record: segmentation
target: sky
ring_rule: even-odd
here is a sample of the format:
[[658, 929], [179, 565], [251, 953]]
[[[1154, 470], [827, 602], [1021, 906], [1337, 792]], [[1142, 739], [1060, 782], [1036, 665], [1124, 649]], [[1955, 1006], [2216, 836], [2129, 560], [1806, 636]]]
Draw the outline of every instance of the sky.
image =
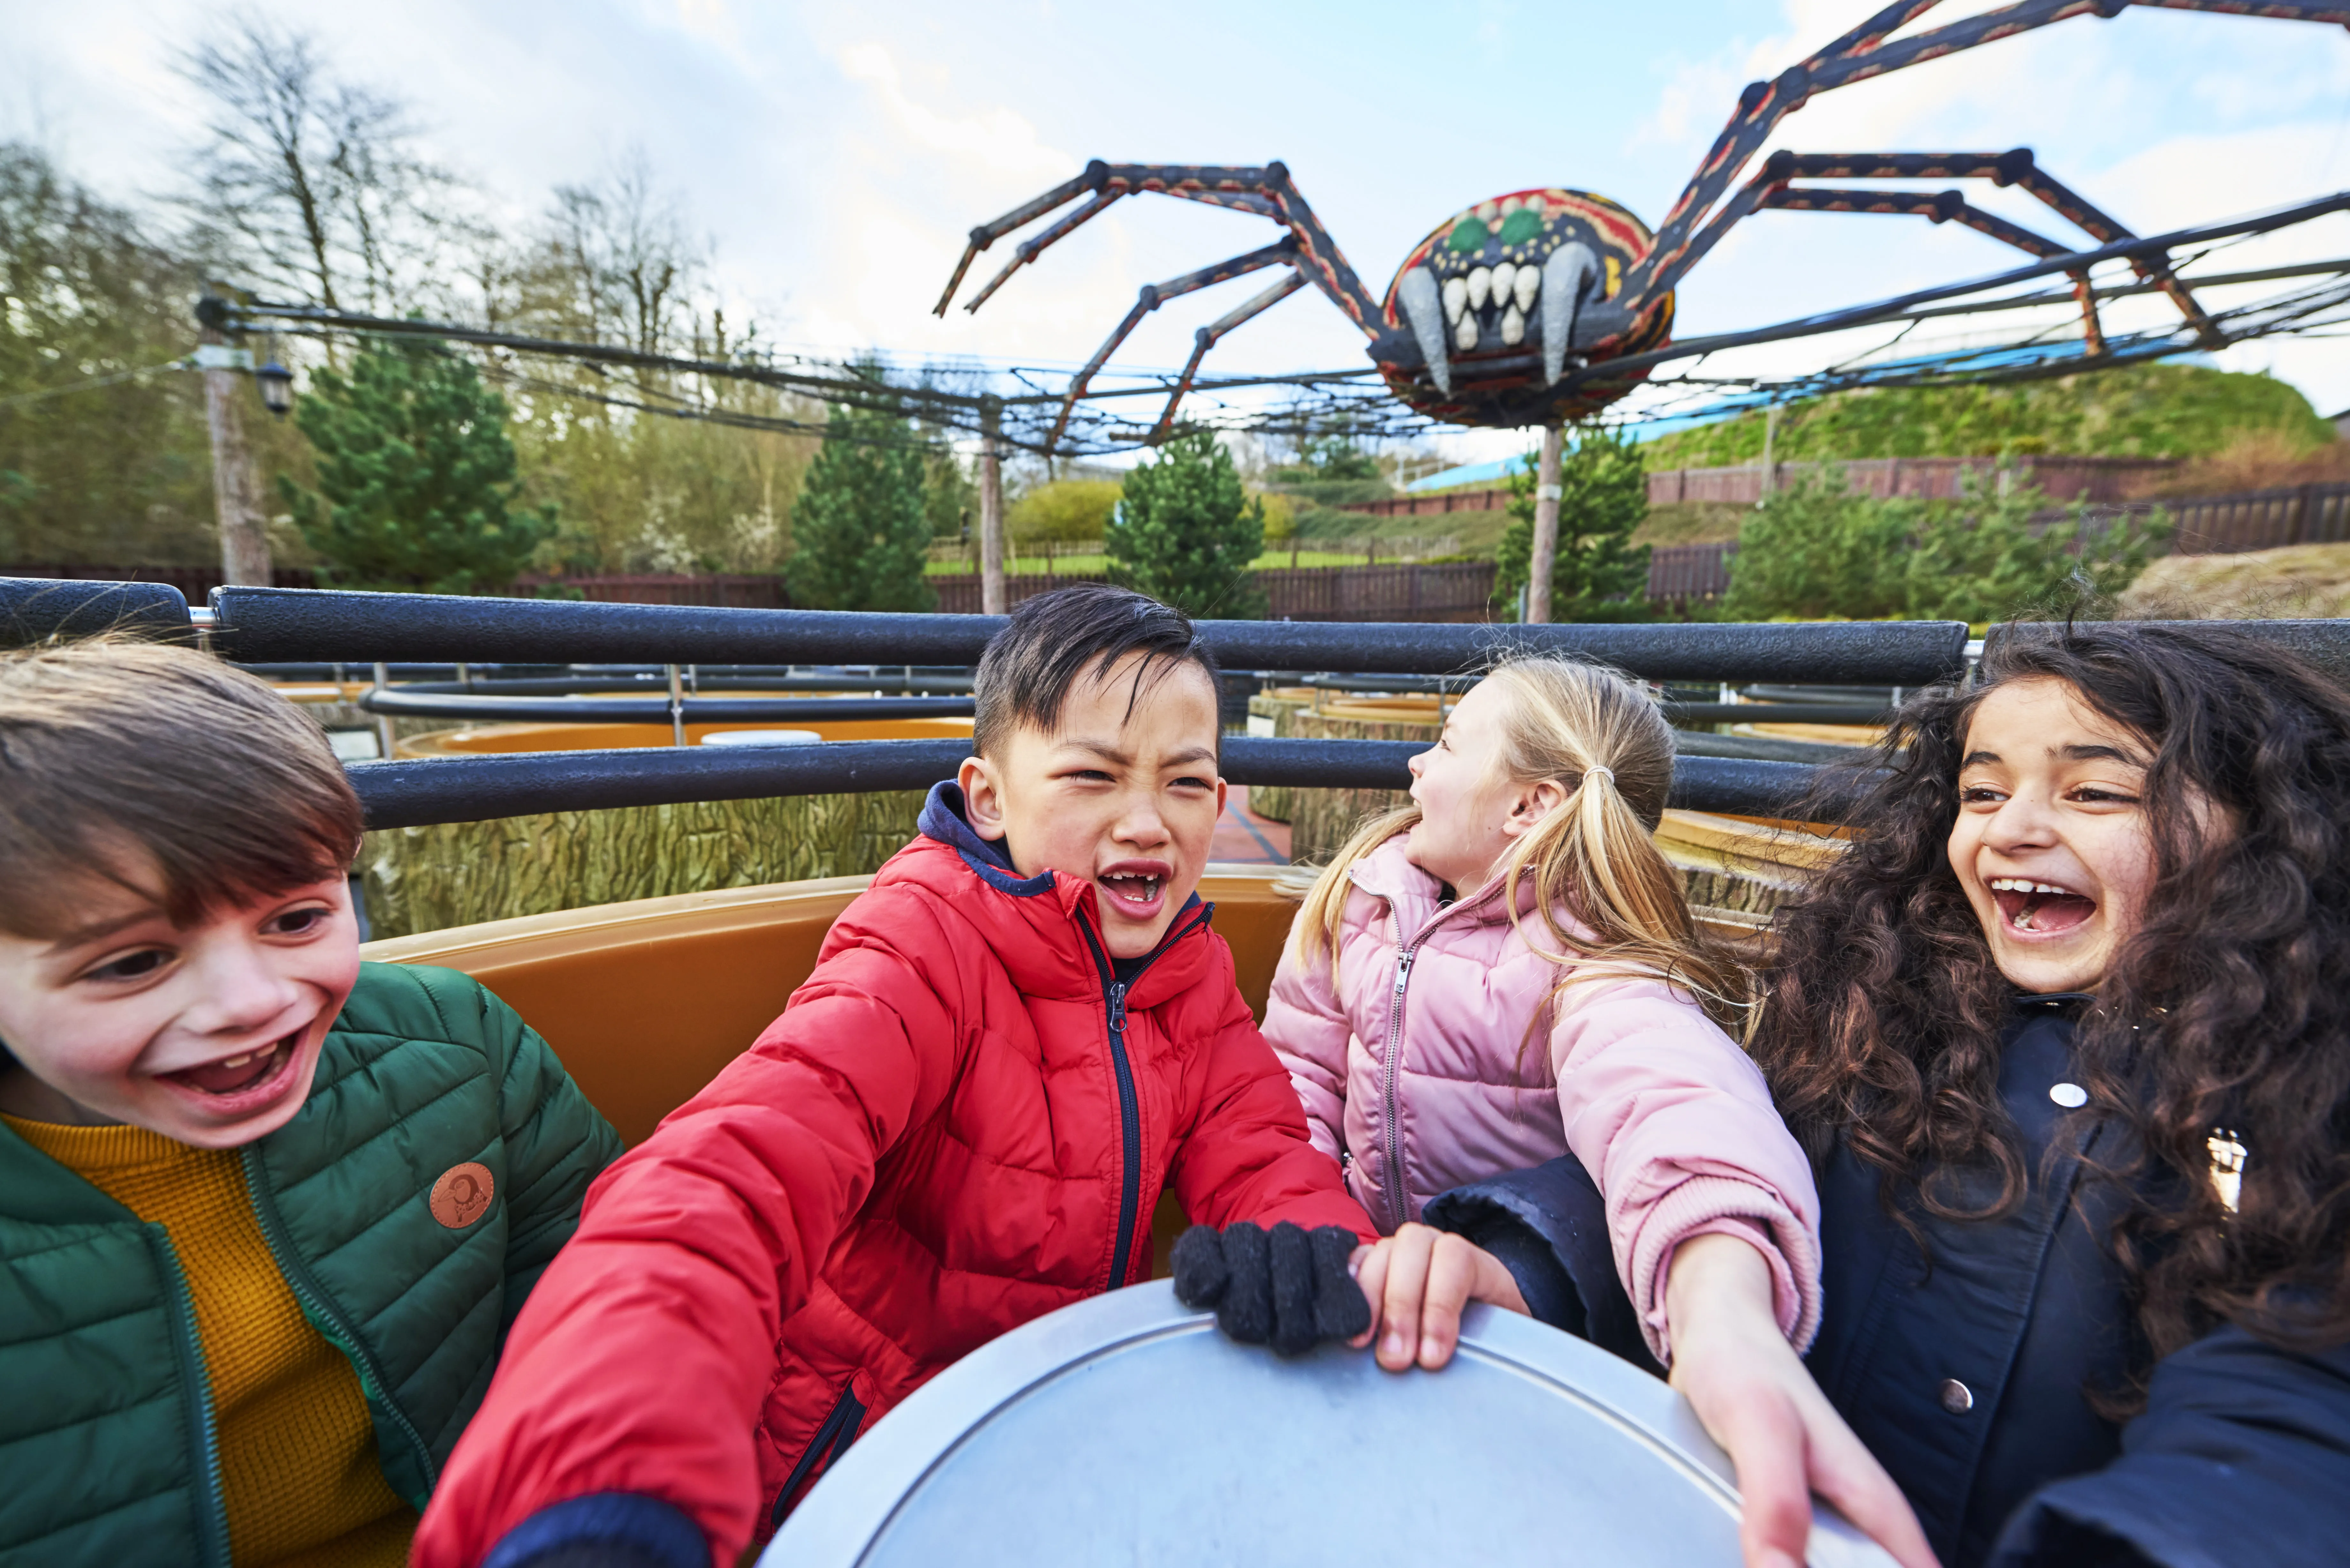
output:
[[[393, 0], [330, 7], [258, 0], [252, 11], [311, 33], [341, 73], [411, 103], [432, 153], [473, 180], [502, 217], [527, 221], [556, 183], [591, 179], [639, 152], [710, 245], [732, 319], [754, 317], [771, 345], [987, 358], [1059, 367], [1082, 363], [1132, 304], [1137, 288], [1269, 242], [1266, 222], [1158, 197], [1125, 201], [1045, 254], [975, 314], [931, 315], [970, 229], [1079, 171], [1087, 160], [1255, 163], [1279, 158], [1359, 273], [1378, 290], [1417, 239], [1457, 211], [1498, 192], [1550, 183], [1601, 192], [1657, 223], [1751, 80], [1773, 75], [1866, 15], [1862, 0], [1667, 0], [1641, 7], [1580, 0], [1390, 3], [869, 0], [857, 6], [785, 0]], [[2309, 24], [2134, 9], [2109, 22], [2084, 17], [1824, 96], [1787, 121], [1772, 144], [1814, 151], [2035, 149], [2041, 165], [2141, 234], [2223, 219], [2350, 187], [2350, 31]], [[131, 203], [172, 188], [199, 129], [199, 107], [171, 62], [230, 13], [185, 0], [0, 0], [0, 135], [35, 139], [109, 199]], [[1741, 226], [1682, 286], [1677, 333], [1723, 331], [2004, 269], [2025, 258], [1969, 230], [1904, 218], [1767, 213]], [[1362, 337], [1310, 289], [1225, 339], [1211, 371], [1267, 373], [1360, 366]], [[2350, 341], [2241, 344], [2217, 363], [2284, 377], [2328, 414], [2350, 405]], [[1249, 277], [1168, 304], [1128, 340], [1118, 365], [1180, 366], [1194, 331], [1267, 281]], [[2350, 255], [2350, 215], [2229, 253], [2230, 265]], [[1969, 192], [1980, 206], [2068, 238], [2062, 222], [2015, 191]], [[1749, 362], [1783, 373], [1825, 365], [1839, 344], [1758, 350]], [[1473, 432], [1440, 443], [1463, 462], [1517, 450], [1515, 432]], [[1980, 0], [1949, 0], [1925, 26], [1991, 7]], [[1007, 242], [975, 266], [966, 298], [1010, 250]]]

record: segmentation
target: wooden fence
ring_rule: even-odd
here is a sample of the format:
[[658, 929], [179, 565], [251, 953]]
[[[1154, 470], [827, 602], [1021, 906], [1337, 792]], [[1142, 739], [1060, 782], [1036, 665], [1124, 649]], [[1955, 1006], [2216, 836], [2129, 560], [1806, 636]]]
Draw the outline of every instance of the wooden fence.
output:
[[1503, 487], [1472, 491], [1455, 491], [1422, 495], [1406, 495], [1345, 505], [1337, 510], [1380, 516], [1414, 516], [1464, 512], [1483, 512], [1505, 510], [1513, 493]]
[[567, 598], [573, 591], [588, 601], [685, 605], [757, 608], [791, 608], [791, 602], [780, 574], [692, 575], [645, 574], [558, 576], [525, 576], [515, 580], [515, 594], [529, 597], [544, 593]]
[[[2118, 502], [2133, 487], [2176, 467], [2176, 459], [2042, 456], [2014, 458], [2009, 483], [2036, 483], [2053, 501]], [[1985, 457], [1919, 457], [1853, 461], [1842, 464], [1850, 489], [1878, 497], [1955, 498], [1962, 493], [1961, 475], [1972, 474], [1974, 484], [1989, 490], [2002, 484], [1999, 459]], [[1702, 503], [1752, 504], [1765, 493], [1763, 464], [1656, 471], [1647, 475], [1650, 505]], [[1351, 504], [1340, 509], [1374, 515], [1409, 516], [1505, 509], [1513, 493], [1505, 487], [1397, 497]], [[1810, 462], [1775, 463], [1779, 488], [1822, 466]]]
[[[2145, 518], [2158, 507], [2171, 519], [2170, 550], [2181, 555], [2241, 553], [2294, 545], [2350, 542], [2350, 482], [2313, 483], [2212, 496], [2088, 506], [2083, 515], [2088, 525], [2108, 524], [2127, 517]], [[2033, 520], [2062, 521], [2068, 514], [2049, 512]]]
[[1650, 603], [1686, 609], [1690, 605], [1717, 598], [1728, 591], [1730, 580], [1730, 562], [1737, 548], [1733, 542], [1651, 547], [1648, 593]]
[[[1267, 597], [1266, 618], [1329, 621], [1481, 621], [1489, 618], [1495, 571], [1491, 561], [1366, 566], [1279, 568], [1253, 573], [1255, 584]], [[938, 608], [942, 612], [979, 613], [981, 579], [973, 574], [927, 578], [939, 596]], [[1075, 582], [1097, 579], [1079, 576], [1025, 575], [1006, 577], [1010, 603]]]

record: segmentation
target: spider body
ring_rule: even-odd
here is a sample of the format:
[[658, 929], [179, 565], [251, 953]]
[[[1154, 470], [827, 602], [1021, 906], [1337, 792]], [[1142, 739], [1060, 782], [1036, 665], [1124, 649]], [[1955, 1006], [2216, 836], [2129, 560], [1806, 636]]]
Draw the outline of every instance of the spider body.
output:
[[[1620, 293], [1626, 274], [1649, 251], [1654, 236], [1637, 216], [1609, 199], [1582, 191], [1550, 187], [1517, 191], [1486, 200], [1445, 220], [1410, 249], [1382, 299], [1372, 356], [1392, 393], [1416, 410], [1450, 424], [1517, 429], [1586, 418], [1631, 389], [1639, 375], [1561, 387], [1562, 372], [1660, 346], [1669, 337], [1673, 301], [1669, 291], [1635, 317], [1604, 309]], [[1438, 310], [1432, 321], [1425, 311], [1431, 292]]]

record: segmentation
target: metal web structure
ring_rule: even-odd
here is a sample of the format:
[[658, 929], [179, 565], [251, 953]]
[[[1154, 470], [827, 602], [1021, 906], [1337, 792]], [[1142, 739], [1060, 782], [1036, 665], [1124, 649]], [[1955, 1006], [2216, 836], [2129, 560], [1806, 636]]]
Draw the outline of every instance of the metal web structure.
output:
[[[1055, 244], [1129, 195], [1163, 195], [1253, 213], [1282, 230], [1274, 243], [1141, 289], [1134, 306], [1066, 388], [1052, 441], [1078, 439], [1078, 411], [1123, 340], [1164, 302], [1255, 271], [1275, 271], [1279, 281], [1195, 334], [1195, 348], [1150, 432], [1163, 437], [1214, 345], [1293, 293], [1312, 287], [1364, 333], [1379, 380], [1312, 379], [1273, 418], [1397, 434], [1396, 421], [1373, 405], [1383, 392], [1435, 423], [1512, 429], [1589, 419], [1643, 387], [1651, 390], [1617, 419], [1688, 415], [1861, 386], [1947, 384], [2063, 375], [2342, 325], [2350, 307], [2350, 259], [2260, 271], [2194, 271], [2230, 245], [2350, 209], [2349, 192], [2235, 221], [2142, 236], [2039, 165], [2031, 151], [1775, 151], [1739, 182], [1780, 125], [1819, 94], [2071, 19], [2116, 16], [2135, 5], [2350, 26], [2350, 5], [2254, 0], [2028, 0], [1900, 37], [1939, 0], [1898, 0], [1771, 81], [1752, 83], [1658, 230], [1601, 195], [1557, 187], [1509, 192], [1455, 213], [1410, 251], [1382, 297], [1370, 292], [1281, 162], [1251, 167], [1094, 162], [1076, 177], [974, 230], [936, 310], [946, 312], [981, 252], [1057, 211], [965, 306], [974, 311]], [[2009, 272], [1748, 330], [1670, 341], [1676, 289], [1736, 225], [1765, 212], [1866, 213], [1960, 223], [2036, 259]], [[1725, 369], [1712, 363], [1733, 349], [1887, 327], [1890, 333], [1814, 370], [1792, 376]], [[2017, 188], [2095, 243], [2067, 243], [1973, 205], [1964, 184]], [[1918, 327], [1939, 318], [2018, 313], [2029, 318], [1941, 347], [1918, 341]], [[2106, 312], [2134, 296], [2160, 295], [2177, 319], [2115, 329]], [[1865, 182], [1929, 180], [1964, 182], [1939, 192]]]

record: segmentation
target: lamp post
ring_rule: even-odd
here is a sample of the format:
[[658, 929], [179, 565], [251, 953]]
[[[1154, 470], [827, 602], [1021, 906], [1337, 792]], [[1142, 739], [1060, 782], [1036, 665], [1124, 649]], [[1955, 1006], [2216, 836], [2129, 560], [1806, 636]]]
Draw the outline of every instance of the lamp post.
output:
[[273, 358], [253, 372], [264, 404], [273, 416], [282, 417], [289, 411], [292, 400], [293, 373], [281, 363]]

